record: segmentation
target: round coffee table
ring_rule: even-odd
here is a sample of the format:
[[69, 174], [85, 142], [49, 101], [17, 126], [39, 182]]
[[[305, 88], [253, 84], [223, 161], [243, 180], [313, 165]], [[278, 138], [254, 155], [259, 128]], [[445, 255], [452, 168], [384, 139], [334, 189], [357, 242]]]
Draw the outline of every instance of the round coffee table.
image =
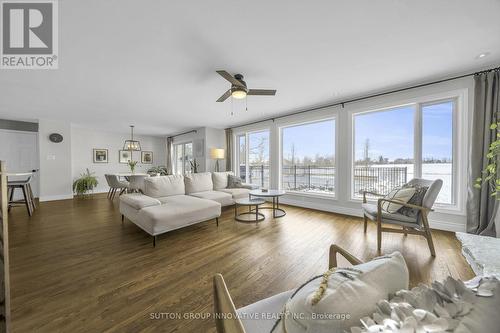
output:
[[[265, 204], [265, 200], [257, 198], [253, 199], [249, 198], [244, 198], [240, 199], [235, 199], [235, 220], [241, 222], [253, 222], [257, 223], [263, 221], [265, 218], [264, 214], [259, 212], [259, 205]], [[247, 206], [249, 210], [247, 212], [243, 212], [238, 214], [237, 210], [238, 206]], [[255, 206], [255, 209], [252, 209], [252, 206]], [[242, 217], [247, 215], [247, 218]]]
[[264, 198], [272, 198], [273, 202], [271, 207], [260, 207], [260, 209], [272, 209], [273, 211], [273, 218], [278, 218], [282, 217], [286, 215], [286, 213], [283, 209], [279, 208], [279, 197], [285, 195], [286, 193], [285, 191], [281, 190], [268, 190], [267, 192], [263, 192], [263, 191], [259, 189], [257, 190], [251, 190], [249, 193], [249, 198], [255, 197]]

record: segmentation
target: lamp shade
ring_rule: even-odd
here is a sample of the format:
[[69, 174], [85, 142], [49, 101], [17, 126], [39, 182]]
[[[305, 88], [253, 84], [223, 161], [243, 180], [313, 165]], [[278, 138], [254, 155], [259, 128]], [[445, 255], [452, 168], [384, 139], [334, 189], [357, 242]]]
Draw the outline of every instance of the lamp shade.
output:
[[224, 159], [225, 157], [225, 150], [220, 148], [211, 148], [210, 153], [210, 157], [213, 159]]

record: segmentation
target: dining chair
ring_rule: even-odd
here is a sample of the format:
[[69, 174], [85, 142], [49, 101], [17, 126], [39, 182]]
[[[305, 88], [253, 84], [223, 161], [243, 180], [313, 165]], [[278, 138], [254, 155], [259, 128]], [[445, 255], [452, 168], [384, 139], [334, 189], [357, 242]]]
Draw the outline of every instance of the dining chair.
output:
[[129, 186], [129, 182], [120, 180], [117, 175], [109, 174], [105, 174], [105, 177], [109, 187], [108, 196], [109, 199], [113, 200], [115, 196], [117, 191], [120, 190], [119, 195], [123, 194], [128, 188]]
[[[428, 222], [428, 214], [433, 210], [432, 208], [438, 196], [443, 184], [442, 179], [432, 180], [427, 180], [418, 178], [414, 178], [406, 184], [409, 186], [427, 188], [423, 197], [421, 205], [408, 203], [398, 200], [386, 198], [377, 193], [366, 191], [362, 191], [363, 195], [363, 202], [362, 207], [364, 219], [364, 231], [366, 234], [368, 219], [377, 223], [377, 251], [381, 252], [382, 232], [401, 233], [405, 235], [410, 234], [420, 235], [426, 237], [431, 255], [435, 258], [435, 250]], [[401, 209], [394, 213], [389, 213], [381, 208], [385, 202], [403, 206], [413, 211], [413, 214], [401, 214]], [[367, 203], [367, 195], [382, 197], [377, 200], [377, 204]], [[382, 223], [402, 227], [402, 229], [390, 228], [383, 226]]]
[[[7, 181], [8, 195], [9, 201], [8, 210], [10, 211], [12, 207], [19, 205], [25, 205], [29, 216], [31, 216], [36, 208], [36, 205], [31, 185], [32, 178], [34, 177], [30, 176], [25, 180]], [[21, 189], [23, 194], [24, 199], [20, 200], [14, 200], [14, 194], [16, 189]]]
[[128, 191], [131, 192], [143, 192], [144, 184], [144, 179], [150, 177], [150, 175], [131, 175], [127, 178], [129, 178], [129, 182]]

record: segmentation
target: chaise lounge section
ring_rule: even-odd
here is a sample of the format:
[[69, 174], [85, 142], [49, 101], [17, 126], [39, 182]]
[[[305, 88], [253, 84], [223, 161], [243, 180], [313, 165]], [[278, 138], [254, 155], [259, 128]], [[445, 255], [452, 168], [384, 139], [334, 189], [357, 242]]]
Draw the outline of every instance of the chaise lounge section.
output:
[[216, 219], [217, 226], [221, 212], [221, 207], [233, 205], [235, 199], [248, 196], [249, 191], [253, 188], [250, 184], [240, 188], [228, 189], [228, 176], [233, 174], [229, 172], [221, 172], [213, 173], [207, 172], [185, 176], [179, 175], [174, 175], [146, 178], [142, 187], [143, 193], [134, 193], [122, 195], [120, 199], [120, 211], [123, 221], [125, 217], [153, 237], [153, 245], [156, 246], [156, 236], [180, 228], [212, 219]]

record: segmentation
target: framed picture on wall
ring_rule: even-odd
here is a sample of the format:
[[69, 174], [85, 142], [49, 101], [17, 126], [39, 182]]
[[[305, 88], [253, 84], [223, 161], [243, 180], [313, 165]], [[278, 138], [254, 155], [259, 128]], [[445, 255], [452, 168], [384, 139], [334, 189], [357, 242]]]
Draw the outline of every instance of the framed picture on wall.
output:
[[131, 151], [125, 150], [120, 150], [119, 153], [119, 163], [126, 164], [131, 160]]
[[108, 149], [93, 149], [93, 163], [108, 163]]
[[153, 162], [153, 152], [151, 151], [141, 151], [141, 163], [144, 164], [152, 164]]

